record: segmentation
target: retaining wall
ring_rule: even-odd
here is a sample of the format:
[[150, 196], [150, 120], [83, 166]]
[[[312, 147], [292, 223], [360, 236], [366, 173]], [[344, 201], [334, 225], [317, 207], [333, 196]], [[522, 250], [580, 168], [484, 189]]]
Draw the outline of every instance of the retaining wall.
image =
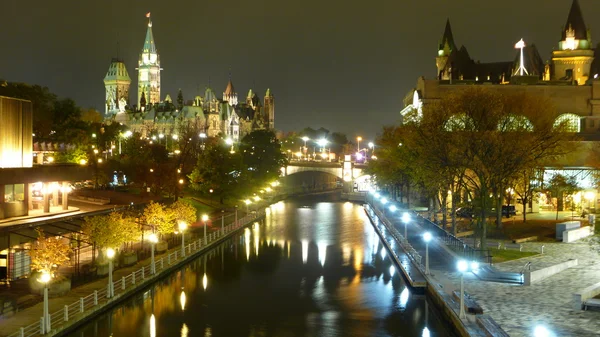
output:
[[524, 285], [529, 286], [533, 283], [535, 283], [558, 273], [564, 270], [578, 265], [578, 259], [572, 259], [546, 268], [524, 273]]

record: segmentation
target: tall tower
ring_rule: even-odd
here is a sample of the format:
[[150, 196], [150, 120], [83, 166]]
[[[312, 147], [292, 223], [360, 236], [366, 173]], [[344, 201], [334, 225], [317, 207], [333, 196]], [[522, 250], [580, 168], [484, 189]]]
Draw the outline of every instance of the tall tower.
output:
[[268, 121], [268, 129], [274, 129], [274, 98], [271, 93], [269, 88], [267, 90], [264, 99], [264, 110], [265, 116]]
[[573, 0], [571, 8], [559, 42], [559, 49], [552, 52], [552, 80], [574, 80], [580, 85], [584, 85], [590, 75], [590, 67], [594, 57], [594, 52], [591, 48], [591, 35], [584, 22], [578, 0]]
[[457, 50], [454, 41], [450, 23], [448, 18], [447, 20], [444, 33], [441, 41], [438, 47], [438, 53], [436, 57], [437, 78], [441, 80], [449, 80], [451, 75], [451, 70], [449, 69], [448, 60], [452, 52]]
[[238, 104], [238, 100], [237, 93], [236, 93], [230, 77], [226, 88], [224, 92], [223, 93], [223, 100], [228, 102], [230, 106], [235, 106]]
[[121, 113], [125, 112], [125, 106], [127, 105], [129, 98], [129, 91], [131, 80], [128, 74], [127, 70], [123, 61], [116, 58], [113, 58], [105, 77], [104, 82], [106, 94], [105, 109], [106, 107], [105, 114], [108, 115], [112, 113]]
[[150, 13], [146, 14], [148, 20], [148, 26], [142, 51], [139, 58], [138, 65], [138, 93], [137, 104], [139, 108], [143, 91], [145, 94], [146, 102], [154, 104], [160, 102], [160, 72], [163, 68], [160, 68], [160, 59], [156, 48], [152, 30], [152, 22], [150, 18]]

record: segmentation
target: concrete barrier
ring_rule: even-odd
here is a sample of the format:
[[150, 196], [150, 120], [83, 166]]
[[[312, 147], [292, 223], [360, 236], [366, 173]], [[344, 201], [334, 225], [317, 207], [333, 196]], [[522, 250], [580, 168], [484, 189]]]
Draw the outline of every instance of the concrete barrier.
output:
[[533, 271], [528, 271], [524, 273], [524, 285], [529, 286], [533, 283], [535, 283], [558, 273], [564, 270], [578, 265], [578, 259], [571, 259], [561, 263], [545, 268]]
[[562, 233], [566, 230], [574, 229], [582, 227], [580, 221], [566, 221], [568, 222], [558, 223], [556, 225], [556, 240], [561, 240], [563, 239], [563, 235]]
[[591, 227], [587, 226], [588, 227], [585, 227], [574, 229], [567, 230], [563, 231], [562, 236], [563, 236], [562, 241], [565, 242], [573, 242], [580, 239], [590, 236], [592, 233]]
[[596, 283], [582, 290], [577, 293], [573, 294], [573, 310], [582, 310], [584, 302], [600, 294], [600, 283]]

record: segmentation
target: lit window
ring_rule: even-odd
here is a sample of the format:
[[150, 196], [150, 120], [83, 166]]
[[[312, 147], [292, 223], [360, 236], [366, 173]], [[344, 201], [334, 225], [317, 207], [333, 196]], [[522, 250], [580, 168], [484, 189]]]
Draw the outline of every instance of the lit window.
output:
[[556, 128], [560, 128], [566, 132], [571, 132], [575, 133], [580, 132], [580, 123], [581, 117], [575, 114], [567, 113], [568, 114], [563, 114], [558, 117], [555, 121], [554, 126]]
[[469, 117], [464, 114], [458, 114], [450, 117], [446, 122], [444, 128], [448, 131], [449, 131], [472, 130], [474, 125], [472, 121]]
[[13, 202], [24, 201], [24, 184], [16, 184], [12, 185], [5, 185], [5, 194], [4, 199], [6, 203]]
[[531, 122], [525, 117], [521, 115], [509, 115], [502, 118], [498, 124], [498, 131], [504, 132], [517, 131], [533, 131], [534, 128]]

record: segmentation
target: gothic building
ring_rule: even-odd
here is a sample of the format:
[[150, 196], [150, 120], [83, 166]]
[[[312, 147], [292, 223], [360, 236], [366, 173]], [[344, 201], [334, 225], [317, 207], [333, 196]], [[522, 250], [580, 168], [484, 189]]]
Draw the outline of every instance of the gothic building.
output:
[[105, 116], [108, 120], [127, 125], [132, 131], [141, 133], [145, 137], [155, 134], [171, 135], [176, 134], [182, 125], [192, 125], [210, 137], [221, 135], [237, 141], [255, 129], [274, 129], [274, 99], [269, 88], [265, 94], [264, 101], [250, 88], [245, 101], [238, 101], [238, 95], [230, 78], [221, 98], [217, 98], [214, 91], [209, 85], [202, 96], [196, 96], [193, 100], [173, 102], [169, 94], [161, 101], [160, 59], [152, 31], [152, 22], [148, 13], [148, 24], [145, 38], [138, 62], [138, 93], [135, 105], [129, 105], [129, 89], [131, 81], [124, 63], [118, 59], [113, 59], [104, 79], [106, 95]]
[[[434, 78], [419, 77], [415, 87], [404, 96], [404, 109], [400, 112], [403, 117], [410, 116], [420, 118], [423, 107], [435, 102], [452, 93], [462, 90], [467, 86], [480, 85], [487, 89], [504, 93], [518, 93], [525, 92], [532, 95], [547, 98], [555, 106], [552, 117], [556, 125], [566, 123], [568, 130], [576, 134], [580, 140], [576, 143], [576, 149], [568, 155], [549, 163], [544, 172], [546, 178], [560, 169], [561, 174], [575, 176], [580, 186], [591, 191], [596, 187], [592, 177], [597, 173], [591, 164], [590, 150], [600, 144], [600, 66], [599, 48], [593, 49], [590, 32], [586, 27], [578, 0], [573, 0], [566, 21], [558, 37], [557, 46], [552, 52], [548, 61], [544, 62], [535, 44], [526, 42], [517, 44], [514, 58], [505, 62], [483, 63], [472, 59], [465, 46], [457, 47], [449, 21], [447, 21], [444, 32], [438, 46], [435, 60], [437, 72]], [[600, 197], [596, 206], [600, 209]]]

